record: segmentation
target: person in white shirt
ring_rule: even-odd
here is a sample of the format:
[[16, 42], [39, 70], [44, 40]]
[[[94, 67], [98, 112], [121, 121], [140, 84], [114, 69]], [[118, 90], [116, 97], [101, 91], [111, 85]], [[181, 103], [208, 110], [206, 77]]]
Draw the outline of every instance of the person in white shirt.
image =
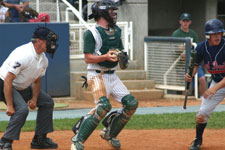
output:
[[1, 66], [0, 71], [0, 99], [6, 103], [7, 108], [6, 113], [10, 118], [8, 125], [5, 132], [0, 141], [0, 149], [12, 150], [12, 144], [13, 140], [19, 140], [20, 133], [21, 129], [25, 123], [27, 116], [29, 112], [29, 108], [34, 109], [38, 106], [35, 134], [33, 139], [31, 143], [31, 148], [42, 149], [56, 148], [59, 146], [49, 138], [47, 138], [47, 133], [53, 132], [53, 122], [52, 118], [54, 103], [51, 97], [46, 93], [40, 89], [41, 85], [41, 77], [45, 75], [46, 70], [48, 66], [48, 60], [45, 54], [45, 52], [49, 53], [53, 57], [57, 47], [57, 36], [54, 32], [49, 29], [45, 27], [38, 27], [33, 34], [31, 42], [18, 47], [13, 51], [11, 53]]
[[3, 0], [0, 0], [0, 23], [3, 22], [5, 22], [5, 18], [9, 16], [9, 14], [8, 9], [10, 8], [5, 7], [3, 2], [1, 1]]

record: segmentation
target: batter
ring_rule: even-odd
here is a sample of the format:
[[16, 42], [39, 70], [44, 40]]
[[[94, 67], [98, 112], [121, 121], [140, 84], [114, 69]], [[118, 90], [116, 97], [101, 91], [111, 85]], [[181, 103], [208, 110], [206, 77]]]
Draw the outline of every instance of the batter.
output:
[[225, 88], [218, 89], [214, 90], [214, 86], [219, 82], [224, 79], [225, 75], [225, 42], [224, 38], [222, 38], [225, 31], [223, 27], [223, 25], [221, 21], [217, 19], [211, 19], [206, 22], [205, 27], [205, 32], [207, 40], [199, 43], [196, 48], [197, 53], [195, 65], [192, 77], [187, 74], [186, 73], [185, 80], [189, 82], [190, 82], [193, 76], [196, 74], [197, 70], [203, 60], [205, 66], [212, 77], [212, 82], [211, 80], [210, 88], [206, 91], [204, 93], [202, 98], [202, 102], [200, 106], [200, 108], [196, 116], [196, 136], [190, 148], [190, 150], [199, 150], [202, 143], [203, 138], [202, 138], [204, 130], [207, 124], [209, 118], [211, 114], [219, 103], [225, 98]]

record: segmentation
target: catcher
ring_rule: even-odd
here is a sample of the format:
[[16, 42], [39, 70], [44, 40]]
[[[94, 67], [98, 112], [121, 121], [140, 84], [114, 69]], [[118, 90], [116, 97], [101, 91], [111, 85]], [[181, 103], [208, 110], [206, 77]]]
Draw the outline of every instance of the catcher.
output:
[[[114, 11], [118, 9], [116, 4], [109, 0], [101, 0], [94, 3], [91, 8], [93, 13], [89, 15], [89, 19], [94, 18], [97, 24], [88, 30], [84, 34], [84, 49], [85, 61], [88, 65], [87, 69], [88, 71], [87, 76], [88, 84], [92, 92], [96, 107], [91, 110], [87, 115], [82, 117], [75, 125], [72, 130], [75, 134], [72, 138], [71, 150], [84, 150], [84, 143], [95, 129], [101, 120], [105, 117], [106, 118], [102, 121], [104, 128], [100, 133], [100, 137], [108, 142], [113, 147], [117, 149], [121, 147], [120, 141], [117, 138], [118, 135], [127, 123], [131, 117], [135, 112], [138, 106], [138, 101], [130, 93], [126, 87], [115, 73], [119, 62], [121, 69], [126, 69], [128, 62], [128, 57], [126, 53], [122, 51], [123, 47], [121, 36], [121, 30], [116, 24], [116, 18], [117, 14]], [[122, 108], [120, 110], [109, 113], [112, 107], [108, 98], [110, 94], [112, 95], [115, 100], [122, 104]]]

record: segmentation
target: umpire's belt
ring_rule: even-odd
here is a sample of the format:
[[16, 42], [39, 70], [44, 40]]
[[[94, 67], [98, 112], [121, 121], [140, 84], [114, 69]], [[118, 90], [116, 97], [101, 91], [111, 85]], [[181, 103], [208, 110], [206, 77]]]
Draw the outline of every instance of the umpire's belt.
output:
[[109, 70], [105, 71], [101, 70], [96, 70], [97, 73], [108, 74], [112, 74], [116, 71], [114, 70]]

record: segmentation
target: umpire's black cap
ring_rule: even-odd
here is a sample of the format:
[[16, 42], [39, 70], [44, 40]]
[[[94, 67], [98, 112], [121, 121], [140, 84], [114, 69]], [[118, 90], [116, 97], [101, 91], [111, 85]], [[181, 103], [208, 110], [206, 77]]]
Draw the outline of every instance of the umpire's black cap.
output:
[[37, 38], [41, 39], [42, 40], [47, 40], [49, 32], [50, 33], [51, 32], [50, 29], [49, 29], [45, 27], [38, 27], [34, 32], [32, 38], [36, 39]]

